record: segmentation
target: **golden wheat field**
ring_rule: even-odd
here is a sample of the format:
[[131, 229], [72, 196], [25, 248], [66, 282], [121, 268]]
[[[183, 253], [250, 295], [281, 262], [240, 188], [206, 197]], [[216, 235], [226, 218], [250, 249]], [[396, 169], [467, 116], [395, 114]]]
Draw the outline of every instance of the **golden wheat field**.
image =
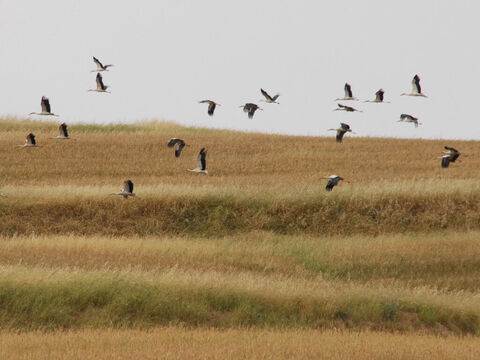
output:
[[480, 355], [480, 348], [477, 338], [469, 337], [458, 338], [450, 336], [440, 338], [431, 335], [397, 334], [370, 332], [349, 332], [334, 330], [321, 331], [311, 330], [279, 330], [231, 329], [220, 331], [216, 329], [185, 329], [177, 327], [168, 327], [149, 331], [133, 330], [84, 330], [77, 332], [50, 333], [34, 332], [26, 334], [7, 333], [0, 334], [0, 357], [11, 359], [45, 359], [58, 360], [68, 358], [89, 359], [187, 359], [308, 359], [369, 360], [398, 359], [410, 360], [415, 359], [477, 359]]
[[[480, 143], [473, 141], [411, 140], [346, 137], [341, 145], [334, 138], [281, 136], [184, 127], [168, 122], [137, 123], [130, 125], [70, 125], [71, 140], [49, 140], [58, 133], [56, 123], [3, 118], [0, 122], [0, 191], [9, 197], [0, 197], [0, 358], [59, 358], [209, 358], [329, 358], [347, 359], [478, 358], [480, 351], [480, 244]], [[461, 160], [442, 170], [439, 158], [445, 144], [461, 150]], [[208, 176], [185, 171], [196, 166], [196, 157], [201, 147], [207, 147]], [[134, 181], [136, 197], [127, 199], [107, 194], [120, 190], [126, 178]], [[171, 137], [182, 137], [189, 145], [178, 159], [166, 144]], [[323, 177], [336, 173], [348, 180], [327, 193]], [[30, 131], [36, 135], [38, 148], [19, 148]]]

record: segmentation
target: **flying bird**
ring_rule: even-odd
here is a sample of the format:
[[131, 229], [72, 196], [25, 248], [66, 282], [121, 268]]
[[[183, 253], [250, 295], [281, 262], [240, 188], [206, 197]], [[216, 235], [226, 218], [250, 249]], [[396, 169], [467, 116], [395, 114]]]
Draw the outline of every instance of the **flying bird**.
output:
[[333, 128], [329, 129], [329, 131], [335, 131], [337, 132], [336, 137], [336, 141], [341, 143], [346, 132], [351, 132], [353, 133], [348, 124], [342, 123], [341, 124], [340, 128], [335, 129]]
[[198, 173], [202, 173], [206, 175], [208, 175], [208, 172], [206, 168], [206, 156], [207, 152], [205, 148], [202, 148], [199, 153], [197, 157], [197, 167], [194, 169], [186, 169], [189, 171]]
[[277, 94], [274, 96], [273, 97], [268, 94], [265, 90], [261, 88], [261, 90], [260, 88], [262, 94], [265, 98], [265, 100], [263, 99], [259, 100], [268, 103], [273, 103], [280, 104], [276, 101], [280, 94]]
[[134, 195], [133, 190], [134, 186], [132, 181], [130, 180], [125, 180], [124, 182], [124, 186], [121, 190], [120, 192], [108, 194], [111, 195], [120, 195], [124, 197], [126, 199], [128, 199], [128, 195], [129, 196], [135, 197], [135, 193]]
[[36, 115], [55, 116], [60, 116], [51, 112], [51, 108], [49, 100], [46, 96], [42, 96], [41, 101], [41, 108], [43, 110], [39, 113], [35, 112], [32, 112], [28, 115]]
[[444, 147], [446, 151], [442, 151], [446, 154], [441, 157], [441, 164], [442, 168], [446, 168], [449, 166], [450, 162], [454, 163], [461, 154], [460, 152], [452, 147], [444, 146]]
[[327, 184], [325, 189], [328, 191], [332, 191], [333, 188], [337, 185], [338, 185], [341, 180], [342, 180], [346, 181], [341, 177], [337, 175], [331, 175], [328, 177], [323, 177], [323, 179], [327, 179], [329, 180]]
[[421, 92], [420, 77], [417, 75], [415, 75], [412, 80], [412, 92], [410, 93], [402, 93], [401, 96], [412, 96], [427, 97], [426, 95]]
[[389, 103], [388, 101], [384, 101], [384, 91], [383, 89], [379, 89], [375, 94], [375, 99], [373, 100], [367, 100], [363, 102], [381, 103]]
[[92, 72], [109, 71], [108, 68], [113, 66], [113, 64], [104, 65], [95, 57], [93, 57], [93, 60], [97, 66], [97, 69], [95, 70], [90, 71]]
[[67, 125], [64, 123], [62, 123], [59, 127], [59, 135], [55, 137], [51, 137], [48, 139], [71, 139], [69, 136], [67, 128]]
[[353, 112], [357, 111], [359, 112], [363, 112], [363, 111], [355, 109], [355, 108], [349, 106], [343, 105], [338, 103], [338, 108], [336, 108], [332, 111], [342, 111]]
[[110, 86], [104, 85], [102, 75], [98, 72], [96, 77], [96, 81], [97, 87], [94, 89], [90, 89], [87, 91], [94, 91], [96, 92], [111, 93], [106, 89]]
[[35, 138], [35, 135], [33, 133], [29, 133], [26, 138], [25, 144], [21, 145], [17, 145], [19, 146], [24, 147], [33, 147], [37, 146]]
[[347, 83], [345, 83], [344, 88], [345, 95], [343, 98], [339, 98], [335, 99], [335, 101], [342, 100], [359, 100], [353, 96], [353, 91], [352, 93], [351, 85]]
[[244, 109], [242, 110], [247, 113], [248, 113], [248, 118], [252, 119], [256, 110], [262, 110], [262, 111], [264, 110], [257, 105], [253, 103], [247, 103], [244, 105], [239, 106]]
[[401, 114], [400, 116], [400, 120], [397, 121], [400, 122], [410, 122], [415, 124], [415, 127], [419, 127], [417, 126], [422, 124], [418, 122], [418, 118], [415, 117], [411, 115], [407, 114]]
[[201, 100], [203, 101], [199, 101], [199, 103], [207, 103], [209, 104], [208, 109], [208, 115], [213, 116], [214, 112], [216, 108], [216, 106], [222, 106], [214, 101], [210, 100]]
[[186, 145], [185, 141], [181, 139], [177, 138], [173, 138], [167, 143], [168, 147], [173, 147], [177, 146], [175, 150], [175, 157], [179, 158], [183, 149]]

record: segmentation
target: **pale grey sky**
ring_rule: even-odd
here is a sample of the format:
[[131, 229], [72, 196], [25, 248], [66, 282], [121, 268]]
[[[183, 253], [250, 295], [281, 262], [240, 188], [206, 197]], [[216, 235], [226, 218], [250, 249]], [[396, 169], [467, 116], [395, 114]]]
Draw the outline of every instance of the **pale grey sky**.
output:
[[[480, 77], [478, 1], [421, 1], [349, 0], [329, 2], [312, 1], [260, 0], [227, 1], [223, 0], [184, 1], [178, 0], [146, 1], [0, 0], [0, 114], [26, 117], [29, 112], [40, 110], [41, 95], [49, 96], [53, 112], [62, 115], [56, 120], [68, 122], [129, 122], [152, 119], [165, 119], [183, 124], [254, 131], [308, 135], [334, 135], [325, 130], [346, 121], [360, 136], [378, 136], [424, 138], [480, 138], [479, 120], [473, 105], [477, 104], [476, 83]], [[342, 97], [344, 82], [351, 83], [355, 95], [361, 99], [373, 99], [375, 91], [382, 87], [390, 104], [350, 103], [365, 112], [361, 113], [332, 112], [336, 105], [335, 98]], [[261, 99], [260, 86], [272, 93], [280, 92], [279, 105], [259, 103], [266, 110], [249, 119], [237, 106]], [[95, 87], [93, 56], [116, 66], [104, 74], [104, 82], [111, 87], [112, 94], [88, 93], [87, 89]], [[420, 75], [423, 90], [430, 98], [399, 97], [400, 93], [411, 91], [411, 79], [416, 74]], [[206, 106], [196, 101], [210, 98], [222, 104], [211, 119], [206, 113]], [[416, 128], [411, 124], [397, 122], [401, 113], [411, 113], [424, 124]]]

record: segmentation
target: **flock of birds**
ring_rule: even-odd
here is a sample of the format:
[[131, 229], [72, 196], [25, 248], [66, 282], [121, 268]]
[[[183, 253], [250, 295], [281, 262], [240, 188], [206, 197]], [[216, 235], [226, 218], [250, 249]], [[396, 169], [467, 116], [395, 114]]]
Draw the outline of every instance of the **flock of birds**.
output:
[[[101, 73], [107, 71], [113, 64], [104, 65], [95, 57], [92, 58], [97, 67], [93, 72], [97, 72], [96, 79], [96, 88], [87, 90], [90, 91], [104, 93], [111, 93], [107, 90], [109, 86], [105, 85]], [[454, 163], [460, 155], [460, 152], [452, 147], [445, 146], [441, 160], [441, 166], [444, 168], [448, 167], [450, 163]], [[197, 157], [197, 166], [193, 169], [187, 169], [188, 171], [208, 175], [206, 164], [207, 149], [202, 148]], [[427, 97], [422, 91], [420, 83], [420, 77], [416, 74], [412, 80], [412, 91], [409, 93], [402, 93], [400, 96]], [[41, 112], [31, 112], [30, 115], [54, 116], [57, 117], [60, 115], [52, 113], [50, 102], [47, 97], [42, 96], [41, 101]], [[185, 146], [188, 146], [183, 139], [177, 138], [173, 138], [168, 142], [167, 146], [175, 149], [174, 153], [176, 158], [180, 157], [182, 151]], [[130, 196], [136, 196], [133, 192], [134, 185], [131, 180], [126, 180], [123, 187], [120, 192], [109, 194], [122, 196], [126, 199]], [[330, 131], [336, 131], [336, 141], [341, 143], [346, 132], [354, 133], [348, 124], [342, 122], [339, 128], [327, 129]], [[256, 103], [246, 103], [240, 106], [251, 120], [257, 110], [264, 111]], [[335, 101], [356, 101], [360, 100], [353, 96], [351, 85], [347, 83], [344, 86], [344, 97], [335, 99]], [[328, 180], [326, 187], [326, 191], [331, 191], [341, 180], [346, 181], [341, 176], [335, 175], [331, 175], [323, 178]], [[273, 96], [263, 89], [259, 89], [264, 97], [261, 101], [272, 104], [279, 104], [278, 100], [280, 93]], [[59, 135], [48, 139], [70, 140], [70, 138], [66, 124], [62, 123], [59, 127]], [[207, 99], [199, 101], [199, 103], [208, 104], [207, 114], [213, 117], [216, 107], [221, 105], [215, 101]], [[402, 113], [399, 122], [405, 122], [414, 123], [415, 127], [422, 124], [413, 115]], [[372, 103], [389, 103], [384, 98], [384, 89], [379, 89], [375, 94], [375, 99], [364, 101]], [[38, 147], [34, 133], [29, 133], [26, 138], [25, 144], [18, 146], [25, 147]], [[337, 107], [332, 111], [363, 112], [355, 108], [337, 102]], [[0, 197], [6, 197], [6, 195], [0, 192]]]

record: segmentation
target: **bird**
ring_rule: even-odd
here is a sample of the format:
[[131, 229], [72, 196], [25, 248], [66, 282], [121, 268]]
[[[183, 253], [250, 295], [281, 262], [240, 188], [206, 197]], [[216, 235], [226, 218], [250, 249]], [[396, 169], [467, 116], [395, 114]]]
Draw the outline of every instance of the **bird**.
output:
[[262, 111], [264, 110], [257, 105], [253, 103], [247, 103], [244, 105], [239, 106], [244, 109], [242, 110], [247, 113], [248, 113], [248, 118], [252, 119], [256, 110], [262, 110]]
[[173, 138], [167, 143], [168, 147], [173, 147], [177, 145], [178, 145], [176, 149], [175, 150], [175, 157], [180, 157], [182, 151], [185, 146], [187, 146], [184, 140], [177, 138]]
[[342, 142], [343, 137], [346, 132], [351, 132], [353, 133], [349, 125], [345, 123], [341, 123], [341, 124], [340, 128], [335, 129], [333, 128], [327, 130], [331, 131], [335, 131], [337, 132], [336, 137], [336, 141], [338, 142]]
[[102, 75], [99, 73], [97, 73], [96, 80], [97, 87], [94, 89], [89, 89], [88, 91], [102, 92], [107, 93], [111, 93], [106, 89], [110, 86], [104, 85]]
[[33, 147], [37, 146], [35, 138], [35, 135], [33, 133], [29, 133], [26, 138], [25, 144], [21, 145], [19, 145], [17, 146], [24, 147]]
[[197, 167], [194, 169], [187, 169], [187, 171], [199, 173], [204, 173], [202, 174], [208, 175], [208, 172], [206, 168], [206, 158], [207, 150], [204, 148], [202, 148], [199, 153], [197, 157]]
[[389, 103], [388, 101], [384, 101], [384, 91], [383, 89], [379, 89], [375, 94], [375, 96], [376, 96], [374, 100], [367, 100], [363, 102], [381, 103]]
[[62, 123], [59, 127], [59, 135], [55, 137], [51, 137], [48, 139], [71, 139], [69, 136], [66, 123]]
[[323, 179], [327, 179], [329, 180], [327, 184], [325, 189], [328, 191], [332, 191], [333, 187], [339, 184], [340, 181], [342, 180], [346, 181], [343, 178], [337, 175], [331, 175], [328, 177], [323, 177]]
[[417, 126], [422, 124], [418, 122], [418, 118], [415, 117], [411, 115], [407, 114], [401, 114], [400, 116], [400, 120], [397, 121], [400, 122], [411, 122], [415, 124], [415, 127], [419, 127]]
[[199, 103], [207, 103], [209, 104], [208, 109], [208, 115], [213, 116], [214, 112], [216, 108], [216, 106], [222, 106], [214, 101], [210, 100], [201, 100], [203, 101], [199, 101]]
[[108, 195], [120, 195], [124, 197], [126, 199], [128, 199], [128, 195], [129, 196], [135, 197], [135, 194], [133, 192], [134, 185], [132, 181], [130, 180], [125, 180], [123, 189], [119, 190], [121, 191], [117, 193], [112, 193]]
[[93, 60], [97, 66], [97, 68], [96, 70], [92, 70], [91, 72], [108, 71], [109, 71], [108, 68], [113, 66], [113, 64], [104, 65], [95, 57], [93, 57]]
[[345, 83], [344, 88], [345, 95], [343, 98], [339, 98], [335, 99], [335, 101], [342, 100], [358, 100], [357, 98], [353, 97], [353, 94], [351, 89], [351, 85], [347, 83]]
[[60, 116], [51, 112], [51, 108], [49, 100], [46, 96], [42, 96], [41, 101], [41, 106], [42, 110], [40, 113], [34, 112], [32, 112], [28, 115], [36, 115], [55, 116]]
[[343, 105], [338, 103], [338, 108], [336, 108], [332, 111], [342, 111], [353, 112], [357, 111], [359, 112], [363, 112], [363, 111], [355, 109], [355, 108], [349, 106]]
[[[0, 192], [0, 197], [9, 197], [7, 195], [3, 194]], [[0, 188], [1, 188], [1, 187], [0, 186]]]
[[410, 93], [402, 93], [401, 96], [412, 96], [423, 97], [427, 97], [426, 95], [421, 92], [420, 79], [421, 78], [417, 75], [415, 75], [412, 80], [412, 92]]
[[262, 94], [265, 98], [265, 100], [263, 99], [259, 100], [268, 103], [274, 103], [278, 104], [280, 103], [276, 101], [280, 94], [277, 94], [274, 96], [273, 97], [268, 94], [265, 90], [261, 88], [261, 90], [260, 88]]
[[454, 163], [461, 154], [459, 151], [452, 147], [444, 146], [444, 147], [446, 151], [442, 151], [446, 154], [441, 157], [441, 164], [442, 168], [446, 168], [449, 166], [450, 162]]

